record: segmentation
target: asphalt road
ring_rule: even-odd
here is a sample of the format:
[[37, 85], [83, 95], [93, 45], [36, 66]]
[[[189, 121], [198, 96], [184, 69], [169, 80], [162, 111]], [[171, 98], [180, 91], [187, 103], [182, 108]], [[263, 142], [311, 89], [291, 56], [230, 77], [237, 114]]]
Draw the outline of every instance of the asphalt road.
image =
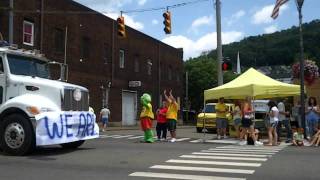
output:
[[[248, 179], [320, 179], [319, 156], [319, 148], [313, 147], [305, 147], [301, 148], [289, 147], [271, 149], [268, 147], [261, 147], [257, 148], [250, 146], [230, 146], [225, 144], [197, 143], [191, 143], [188, 141], [183, 141], [174, 143], [164, 142], [159, 142], [151, 144], [140, 143], [138, 138], [129, 140], [128, 138], [104, 138], [88, 141], [77, 150], [71, 151], [61, 149], [59, 146], [54, 146], [37, 149], [33, 154], [22, 157], [18, 157], [6, 156], [0, 153], [0, 180], [44, 180], [62, 180], [64, 179], [73, 180], [85, 179], [100, 180], [149, 179], [157, 179], [149, 176], [161, 176], [165, 179], [173, 178], [188, 179], [224, 179], [237, 178]], [[180, 137], [185, 134], [196, 139], [200, 135], [195, 133], [193, 129], [180, 130]], [[139, 131], [120, 131], [121, 135], [130, 134], [134, 132], [138, 135]], [[254, 155], [252, 157], [243, 157], [242, 151], [246, 154]], [[211, 155], [197, 155], [193, 153], [207, 153]], [[174, 170], [174, 168], [187, 168], [184, 170]], [[107, 134], [116, 134], [120, 132], [107, 132]], [[224, 164], [214, 164], [221, 161]], [[260, 165], [257, 167], [252, 167], [251, 165]], [[189, 167], [193, 167], [193, 170], [188, 170]], [[266, 157], [267, 158], [254, 157], [256, 156]], [[233, 159], [236, 155], [238, 159]], [[207, 164], [202, 162], [207, 160]], [[227, 172], [229, 168], [232, 172]], [[230, 156], [235, 153], [239, 154]], [[217, 156], [212, 155], [216, 153]]]

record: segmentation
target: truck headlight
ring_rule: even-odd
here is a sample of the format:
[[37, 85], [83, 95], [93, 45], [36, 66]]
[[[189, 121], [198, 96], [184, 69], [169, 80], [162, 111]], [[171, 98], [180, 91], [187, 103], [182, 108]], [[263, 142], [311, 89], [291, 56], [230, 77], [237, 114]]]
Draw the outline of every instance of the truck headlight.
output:
[[30, 114], [35, 115], [39, 114], [40, 112], [40, 111], [37, 107], [33, 106], [30, 106], [26, 107], [26, 109]]

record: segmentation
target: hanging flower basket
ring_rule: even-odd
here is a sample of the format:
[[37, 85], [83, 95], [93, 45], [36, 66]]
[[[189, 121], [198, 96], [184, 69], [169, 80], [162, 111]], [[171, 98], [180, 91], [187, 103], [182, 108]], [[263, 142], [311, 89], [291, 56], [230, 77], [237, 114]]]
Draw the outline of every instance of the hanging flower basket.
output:
[[[305, 60], [304, 63], [304, 79], [307, 83], [308, 85], [312, 85], [319, 76], [319, 71], [318, 67], [314, 61], [309, 60]], [[298, 62], [294, 64], [293, 63], [292, 69], [293, 73], [293, 77], [296, 78], [300, 78], [300, 63]]]

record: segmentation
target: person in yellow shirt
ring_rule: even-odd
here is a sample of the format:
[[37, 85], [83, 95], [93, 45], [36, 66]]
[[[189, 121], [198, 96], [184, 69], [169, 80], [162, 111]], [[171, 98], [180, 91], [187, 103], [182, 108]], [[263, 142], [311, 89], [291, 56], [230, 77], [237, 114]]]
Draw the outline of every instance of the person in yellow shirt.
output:
[[225, 98], [221, 97], [216, 105], [215, 110], [216, 108], [216, 120], [217, 134], [217, 138], [220, 139], [222, 135], [224, 138], [227, 138], [226, 134], [226, 130], [228, 123], [226, 115], [228, 111], [228, 107], [224, 104], [224, 99]]
[[168, 97], [166, 90], [164, 90], [164, 95], [168, 105], [168, 109], [166, 115], [166, 117], [168, 125], [168, 130], [169, 130], [171, 135], [171, 139], [170, 142], [175, 142], [176, 140], [176, 126], [177, 122], [178, 108], [178, 104], [176, 100], [173, 96], [172, 94], [172, 90], [170, 90], [169, 95]]
[[152, 120], [154, 119], [154, 115], [152, 109], [151, 101], [151, 97], [149, 94], [145, 93], [141, 96], [142, 111], [141, 109], [140, 118], [141, 127], [144, 132], [144, 142], [151, 143], [153, 143], [154, 142], [152, 128]]

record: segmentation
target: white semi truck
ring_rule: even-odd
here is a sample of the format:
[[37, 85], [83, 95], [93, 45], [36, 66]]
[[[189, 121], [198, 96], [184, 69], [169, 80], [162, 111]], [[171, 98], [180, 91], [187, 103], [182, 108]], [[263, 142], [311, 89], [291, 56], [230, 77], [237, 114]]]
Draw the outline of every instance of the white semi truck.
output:
[[80, 86], [56, 80], [51, 80], [49, 68], [50, 61], [41, 55], [33, 52], [19, 49], [9, 46], [1, 41], [0, 46], [0, 147], [5, 153], [13, 155], [23, 155], [33, 151], [36, 146], [59, 144], [65, 148], [76, 148], [83, 144], [86, 139], [91, 139], [99, 137], [99, 129], [96, 123], [94, 114], [89, 111], [89, 96], [88, 89]]

